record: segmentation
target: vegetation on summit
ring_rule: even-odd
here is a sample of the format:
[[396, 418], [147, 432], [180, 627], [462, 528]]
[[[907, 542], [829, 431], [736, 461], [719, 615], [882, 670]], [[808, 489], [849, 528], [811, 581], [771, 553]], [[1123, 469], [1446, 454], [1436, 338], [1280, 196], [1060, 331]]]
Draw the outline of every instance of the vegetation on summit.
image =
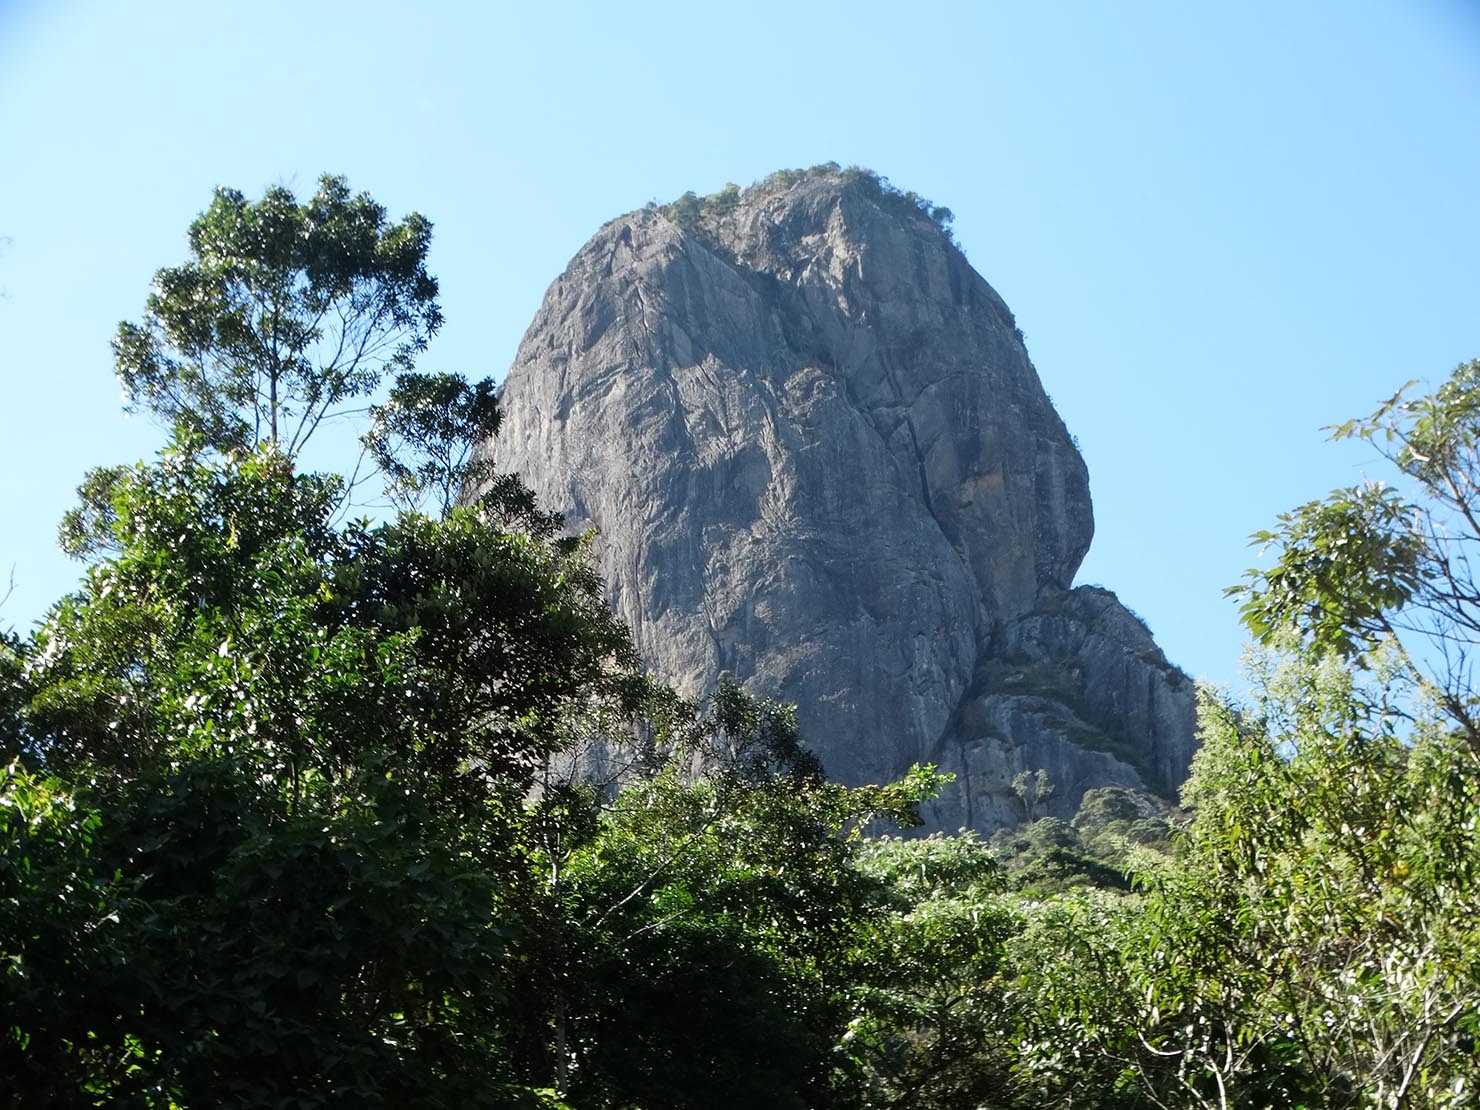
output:
[[[884, 177], [871, 170], [855, 166], [842, 168], [834, 161], [802, 169], [776, 171], [744, 190], [747, 201], [758, 203], [807, 179], [829, 179], [860, 188], [884, 208], [906, 218], [927, 217], [949, 235], [954, 213], [948, 208], [936, 205], [912, 191], [899, 190]], [[738, 207], [743, 193], [739, 186], [729, 182], [721, 191], [702, 197], [690, 191], [657, 210], [687, 231], [712, 230], [713, 225]]]
[[[1090, 791], [1072, 823], [1034, 814], [1054, 786], [1044, 773], [1020, 776], [1023, 824], [993, 836], [896, 837], [940, 782], [928, 767], [881, 787], [831, 784], [799, 738], [793, 713], [724, 680], [703, 704], [689, 704], [639, 672], [629, 633], [612, 617], [585, 552], [512, 476], [490, 474], [471, 446], [499, 425], [492, 388], [414, 371], [414, 356], [440, 320], [420, 216], [391, 225], [374, 202], [329, 177], [307, 205], [276, 189], [257, 205], [224, 190], [192, 234], [193, 263], [163, 274], [141, 326], [123, 325], [116, 353], [133, 398], [175, 429], [158, 458], [90, 473], [62, 534], [87, 567], [33, 634], [0, 637], [0, 1084], [37, 1105], [171, 1107], [396, 1106], [639, 1108], [1459, 1107], [1473, 1104], [1480, 1071], [1480, 769], [1467, 657], [1478, 602], [1466, 555], [1479, 536], [1480, 363], [1461, 367], [1446, 385], [1339, 430], [1379, 444], [1401, 485], [1339, 491], [1259, 536], [1278, 556], [1243, 587], [1249, 629], [1263, 642], [1248, 703], [1205, 695], [1202, 748], [1178, 813], [1123, 790]], [[318, 421], [394, 377], [366, 435], [402, 511], [386, 523], [339, 520], [343, 479], [298, 471], [293, 456]], [[347, 362], [343, 336], [365, 338]]]

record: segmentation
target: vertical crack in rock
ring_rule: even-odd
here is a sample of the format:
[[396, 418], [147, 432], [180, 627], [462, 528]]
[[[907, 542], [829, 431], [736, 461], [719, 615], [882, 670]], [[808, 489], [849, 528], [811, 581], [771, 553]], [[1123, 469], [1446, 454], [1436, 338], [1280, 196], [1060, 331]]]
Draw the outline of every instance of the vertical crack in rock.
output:
[[865, 172], [827, 169], [772, 176], [738, 195], [624, 215], [600, 230], [549, 289], [502, 386], [503, 431], [485, 450], [502, 469], [520, 472], [549, 508], [567, 511], [572, 528], [597, 527], [596, 557], [617, 611], [632, 627], [648, 666], [691, 696], [709, 691], [720, 669], [731, 669], [755, 692], [796, 702], [804, 736], [836, 778], [851, 783], [892, 779], [916, 761], [935, 761], [958, 780], [928, 811], [935, 826], [990, 828], [1017, 821], [1009, 781], [1018, 770], [1045, 768], [1059, 785], [1047, 812], [1069, 814], [1086, 788], [1111, 784], [1173, 790], [1185, 774], [1193, 745], [1193, 687], [1157, 650], [1145, 628], [1107, 590], [1069, 587], [1094, 530], [1086, 469], [1041, 385], [1008, 309], [920, 204]]

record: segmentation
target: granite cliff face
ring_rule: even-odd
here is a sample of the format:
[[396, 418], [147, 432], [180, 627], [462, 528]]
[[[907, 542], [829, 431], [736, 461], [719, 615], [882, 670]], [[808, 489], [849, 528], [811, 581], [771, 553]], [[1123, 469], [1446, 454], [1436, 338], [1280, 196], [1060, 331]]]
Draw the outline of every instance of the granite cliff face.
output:
[[1112, 784], [1170, 790], [1184, 777], [1193, 744], [1193, 689], [1110, 592], [1069, 586], [1094, 531], [1085, 465], [1038, 381], [1010, 312], [922, 205], [863, 172], [776, 175], [742, 192], [630, 213], [601, 229], [550, 288], [503, 385], [504, 428], [489, 448], [501, 469], [516, 472], [575, 529], [596, 528], [599, 566], [648, 666], [691, 696], [705, 693], [726, 669], [756, 692], [797, 702], [803, 733], [833, 776], [850, 783], [888, 779], [919, 760], [956, 772], [959, 780], [930, 814], [938, 826], [991, 829], [1022, 816], [1009, 782], [1017, 770], [1047, 768], [1059, 788], [1047, 812], [1070, 813], [1087, 787]]

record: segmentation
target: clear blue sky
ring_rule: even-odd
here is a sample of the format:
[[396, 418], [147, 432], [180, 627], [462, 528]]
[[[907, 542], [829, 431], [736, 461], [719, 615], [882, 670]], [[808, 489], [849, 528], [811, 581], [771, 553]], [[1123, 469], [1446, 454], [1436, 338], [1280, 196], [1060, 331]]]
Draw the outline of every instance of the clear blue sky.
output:
[[1324, 445], [1321, 426], [1368, 410], [1407, 378], [1438, 379], [1480, 347], [1480, 5], [1458, 0], [1201, 3], [668, 3], [428, 4], [261, 2], [244, 4], [0, 0], [0, 283], [0, 576], [13, 565], [16, 587], [0, 622], [26, 629], [78, 574], [54, 548], [55, 525], [88, 467], [151, 455], [162, 435], [140, 418], [123, 420], [107, 342], [120, 320], [138, 318], [155, 269], [184, 260], [184, 230], [220, 183], [254, 194], [277, 182], [307, 190], [321, 172], [343, 173], [398, 215], [418, 209], [437, 225], [432, 258], [448, 322], [422, 365], [501, 377], [547, 285], [604, 220], [644, 204], [823, 161], [865, 165], [955, 211], [957, 240], [1015, 311], [1040, 374], [1090, 464], [1098, 532], [1080, 581], [1105, 583], [1146, 618], [1170, 656], [1193, 674], [1237, 685], [1241, 630], [1221, 591], [1255, 558], [1245, 539], [1282, 510], [1363, 476], [1361, 455]]

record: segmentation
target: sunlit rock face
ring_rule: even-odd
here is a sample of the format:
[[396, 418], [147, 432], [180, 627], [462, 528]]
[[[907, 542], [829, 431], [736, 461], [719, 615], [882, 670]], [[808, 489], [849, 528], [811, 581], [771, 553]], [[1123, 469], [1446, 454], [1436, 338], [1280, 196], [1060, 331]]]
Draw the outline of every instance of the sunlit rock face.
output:
[[549, 289], [503, 385], [504, 427], [488, 448], [502, 470], [517, 471], [574, 530], [597, 529], [593, 554], [648, 666], [691, 696], [706, 693], [722, 670], [736, 673], [751, 691], [796, 702], [804, 735], [832, 776], [849, 783], [888, 780], [916, 762], [934, 762], [958, 778], [927, 814], [935, 826], [991, 829], [1023, 815], [1009, 782], [1018, 770], [1046, 768], [1059, 787], [1044, 812], [1070, 814], [1085, 788], [1116, 784], [1170, 791], [1184, 778], [1193, 745], [1193, 691], [1186, 677], [1169, 665], [1140, 623], [1105, 590], [1069, 588], [1094, 531], [1086, 467], [1040, 383], [1009, 310], [921, 205], [856, 172], [778, 176], [711, 203], [639, 210], [604, 226]]

